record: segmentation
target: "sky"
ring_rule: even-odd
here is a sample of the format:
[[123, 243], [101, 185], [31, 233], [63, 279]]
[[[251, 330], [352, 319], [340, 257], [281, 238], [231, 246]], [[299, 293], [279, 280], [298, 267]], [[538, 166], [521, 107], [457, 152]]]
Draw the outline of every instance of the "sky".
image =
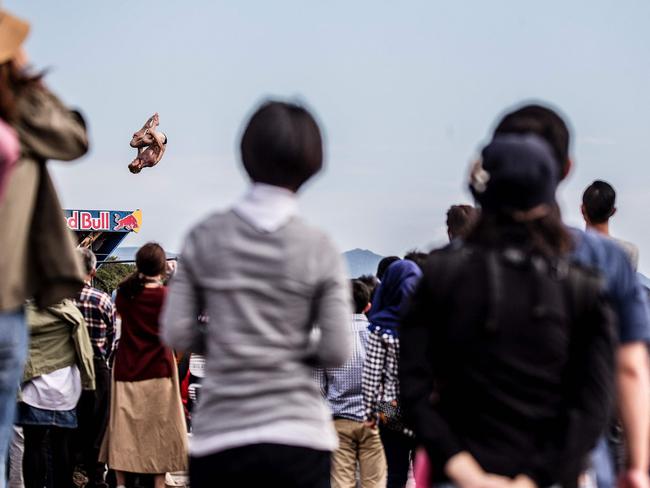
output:
[[[80, 108], [88, 120], [92, 146], [87, 157], [72, 163], [50, 162], [65, 208], [143, 210], [142, 232], [130, 235], [123, 245], [138, 245], [154, 239], [171, 251], [179, 251], [185, 233], [206, 215], [229, 207], [246, 190], [247, 180], [240, 167], [238, 147], [243, 123], [257, 104], [270, 97], [298, 101], [314, 111], [325, 133], [326, 169], [300, 193], [301, 214], [328, 232], [342, 250], [365, 248], [386, 256], [445, 242], [445, 211], [451, 204], [472, 202], [465, 185], [469, 165], [504, 110], [527, 101], [542, 101], [559, 108], [572, 126], [574, 170], [557, 194], [567, 223], [582, 226], [579, 207], [582, 190], [595, 179], [607, 179], [618, 190], [618, 212], [612, 223], [613, 234], [640, 245], [641, 271], [650, 272], [650, 231], [646, 218], [650, 200], [650, 116], [650, 29], [650, 3], [644, 0], [549, 0], [543, 3], [506, 0], [448, 2], [423, 0], [396, 3], [383, 0], [288, 0], [88, 1], [4, 0], [4, 6], [33, 23], [26, 47], [35, 68], [48, 68], [46, 83], [69, 105]], [[156, 110], [170, 142], [161, 164], [134, 176], [126, 169], [136, 152], [128, 146], [132, 134]]]

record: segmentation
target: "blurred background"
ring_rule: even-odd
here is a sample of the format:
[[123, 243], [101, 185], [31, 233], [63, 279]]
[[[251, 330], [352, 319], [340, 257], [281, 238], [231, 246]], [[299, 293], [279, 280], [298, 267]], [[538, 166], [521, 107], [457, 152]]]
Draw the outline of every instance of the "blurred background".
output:
[[[445, 211], [451, 204], [471, 201], [465, 186], [467, 168], [501, 112], [523, 101], [538, 100], [558, 106], [573, 127], [574, 172], [558, 193], [567, 222], [582, 227], [579, 207], [582, 190], [595, 179], [606, 179], [618, 190], [618, 214], [613, 220], [613, 234], [637, 244], [641, 251], [640, 272], [650, 272], [650, 231], [646, 219], [649, 204], [650, 84], [650, 3], [641, 0], [620, 2], [597, 0], [526, 2], [511, 0], [452, 2], [421, 0], [399, 4], [382, 0], [330, 1], [125, 1], [112, 2], [5, 0], [4, 6], [33, 23], [27, 47], [35, 67], [49, 69], [46, 81], [70, 105], [81, 107], [89, 120], [93, 151], [81, 162], [51, 164], [65, 208], [143, 210], [143, 231], [129, 236], [126, 247], [153, 240], [176, 252], [187, 228], [210, 212], [228, 207], [247, 187], [239, 166], [238, 143], [242, 121], [257, 103], [270, 96], [302, 101], [317, 113], [326, 135], [327, 170], [303, 192], [301, 213], [332, 235], [342, 251], [359, 247], [381, 255], [399, 254], [416, 247], [424, 249], [445, 242]], [[169, 136], [168, 150], [160, 165], [134, 176], [126, 169], [136, 152], [128, 146], [131, 136], [155, 110], [161, 114], [160, 129]]]

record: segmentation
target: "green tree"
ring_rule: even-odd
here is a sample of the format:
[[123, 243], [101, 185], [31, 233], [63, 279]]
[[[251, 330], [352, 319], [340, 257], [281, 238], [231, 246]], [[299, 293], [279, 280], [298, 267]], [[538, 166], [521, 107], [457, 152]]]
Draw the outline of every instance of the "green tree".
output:
[[96, 274], [94, 286], [110, 294], [117, 288], [119, 283], [136, 270], [135, 264], [121, 263], [110, 262], [112, 261], [116, 261], [117, 257], [111, 257], [99, 267]]

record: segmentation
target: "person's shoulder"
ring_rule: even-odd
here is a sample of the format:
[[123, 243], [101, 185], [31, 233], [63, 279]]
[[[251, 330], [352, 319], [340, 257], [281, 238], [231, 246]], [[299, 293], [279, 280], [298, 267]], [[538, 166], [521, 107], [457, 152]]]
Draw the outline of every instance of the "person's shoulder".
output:
[[592, 259], [598, 262], [590, 264], [603, 264], [602, 261], [605, 260], [610, 264], [618, 262], [627, 262], [627, 256], [624, 251], [617, 242], [610, 238], [591, 231], [584, 231], [574, 228], [568, 228], [571, 234], [573, 239], [574, 248], [573, 253], [575, 257], [582, 258], [587, 258], [582, 260]]
[[333, 254], [340, 254], [337, 246], [329, 234], [322, 229], [312, 224], [300, 216], [294, 216], [286, 226], [285, 231], [290, 235], [290, 239], [295, 243], [302, 243], [302, 246], [316, 253]]
[[289, 232], [302, 234], [310, 238], [319, 240], [324, 239], [328, 239], [327, 233], [319, 227], [313, 224], [301, 215], [295, 215], [288, 222], [285, 227]]
[[215, 211], [213, 212], [196, 223], [191, 227], [187, 235], [188, 237], [212, 233], [214, 230], [224, 226], [231, 222], [237, 216], [231, 211], [226, 210], [224, 211]]
[[90, 299], [98, 301], [112, 301], [110, 295], [107, 293], [97, 288], [93, 287], [88, 287], [87, 289], [87, 293], [90, 298]]
[[432, 250], [429, 254], [423, 268], [424, 273], [430, 272], [442, 266], [448, 267], [460, 265], [477, 254], [477, 247], [460, 240], [455, 240], [450, 243], [442, 247]]
[[110, 295], [103, 291], [93, 287], [89, 287], [85, 289], [81, 296], [81, 301], [87, 301], [99, 308], [109, 308], [113, 306], [113, 302]]
[[183, 258], [186, 260], [195, 254], [200, 255], [212, 249], [213, 251], [219, 241], [235, 223], [236, 215], [231, 211], [215, 211], [202, 219], [189, 228], [185, 236], [183, 242]]

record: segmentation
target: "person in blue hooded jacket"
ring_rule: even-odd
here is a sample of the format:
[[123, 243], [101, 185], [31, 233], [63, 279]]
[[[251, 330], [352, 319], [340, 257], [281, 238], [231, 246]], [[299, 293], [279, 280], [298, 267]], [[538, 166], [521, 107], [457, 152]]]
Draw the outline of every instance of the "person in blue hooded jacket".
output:
[[420, 268], [412, 261], [406, 259], [393, 262], [387, 269], [373, 299], [373, 304], [369, 317], [369, 335], [363, 371], [362, 388], [366, 424], [372, 427], [379, 427], [388, 467], [387, 488], [402, 488], [407, 481], [411, 453], [414, 447], [414, 439], [411, 431], [401, 420], [399, 404], [399, 387], [398, 376], [399, 344], [398, 331], [400, 322], [410, 298], [422, 275]]

